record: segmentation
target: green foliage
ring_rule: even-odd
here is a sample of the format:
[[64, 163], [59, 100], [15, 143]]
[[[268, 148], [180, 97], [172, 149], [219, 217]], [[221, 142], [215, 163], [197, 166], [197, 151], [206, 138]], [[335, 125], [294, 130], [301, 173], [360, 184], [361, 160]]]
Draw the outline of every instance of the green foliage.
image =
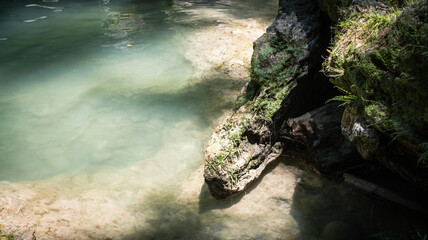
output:
[[390, 144], [396, 140], [398, 138], [408, 136], [410, 135], [410, 131], [408, 130], [402, 130], [400, 131], [394, 132], [391, 134], [393, 138], [392, 139], [390, 143]]
[[343, 106], [348, 105], [353, 101], [357, 99], [358, 98], [354, 95], [339, 95], [327, 100], [327, 103], [333, 101], [339, 101], [344, 102], [339, 105], [339, 106]]
[[0, 229], [0, 240], [13, 240], [14, 238], [14, 236], [8, 235], [4, 235]]
[[282, 101], [288, 93], [288, 89], [286, 85], [284, 88], [279, 88], [271, 87], [267, 89], [271, 92], [269, 92], [251, 102], [251, 107], [257, 118], [268, 120], [272, 117], [275, 112], [279, 109]]
[[235, 171], [237, 170], [231, 169], [228, 172], [229, 178], [231, 181], [232, 185], [236, 184], [236, 183], [238, 179], [238, 175]]
[[212, 163], [210, 162], [212, 161], [206, 161], [206, 165], [209, 169], [216, 170], [217, 169], [215, 165]]
[[363, 101], [364, 103], [364, 113], [365, 115], [370, 121], [372, 123], [379, 128], [384, 130], [391, 131], [396, 131], [397, 127], [394, 126], [395, 122], [391, 119], [389, 109], [386, 105], [381, 102], [383, 101], [366, 101], [368, 102]]
[[417, 231], [418, 240], [428, 240], [428, 235], [420, 232], [421, 231]]
[[[288, 88], [287, 84], [292, 77], [294, 68], [294, 63], [302, 53], [302, 43], [297, 43], [289, 41], [277, 37], [273, 37], [258, 48], [255, 49], [252, 61], [252, 65], [251, 80], [258, 86], [257, 97], [254, 99], [247, 99], [247, 103], [251, 106], [251, 109], [257, 118], [269, 120], [280, 107], [282, 101], [288, 93]], [[244, 102], [241, 98], [238, 102]], [[273, 61], [270, 59], [276, 59]]]
[[352, 102], [360, 106], [360, 110], [375, 127], [381, 131], [388, 133], [405, 130], [409, 132], [407, 137], [412, 139], [423, 138], [428, 135], [428, 104], [428, 83], [425, 78], [428, 74], [428, 19], [422, 7], [426, 5], [426, 1], [421, 1], [410, 10], [397, 9], [415, 1], [390, 1], [387, 5], [392, 7], [382, 12], [373, 10], [360, 12], [355, 10], [348, 10], [346, 18], [339, 22], [334, 45], [328, 50], [330, 54], [323, 65], [324, 74], [337, 86], [347, 91], [343, 96], [338, 96], [332, 99], [342, 101], [346, 104]]
[[229, 140], [233, 143], [231, 144], [235, 147], [239, 146], [239, 145], [241, 141], [241, 137], [242, 137], [240, 133], [234, 133], [229, 135]]
[[417, 164], [420, 165], [422, 163], [424, 163], [424, 165], [428, 165], [427, 163], [428, 161], [428, 142], [424, 142], [420, 144], [419, 143], [419, 147], [422, 152], [419, 157], [418, 160]]
[[349, 105], [349, 104], [357, 99], [357, 96], [352, 94], [351, 92], [338, 86], [335, 86], [335, 88], [336, 88], [343, 93], [345, 94], [343, 95], [336, 96], [330, 99], [328, 99], [326, 103], [333, 101], [339, 101], [344, 102], [338, 106], [342, 106]]
[[249, 119], [247, 115], [243, 115], [234, 121], [228, 122], [223, 125], [221, 130], [226, 137], [228, 141], [224, 143], [223, 149], [219, 150], [214, 157], [214, 162], [206, 161], [208, 168], [216, 170], [220, 168], [225, 168], [226, 165], [226, 161], [230, 161], [234, 157], [241, 153], [239, 147], [242, 141], [246, 137], [242, 134], [247, 130], [249, 123]]
[[389, 232], [387, 231], [383, 231], [385, 232], [381, 232], [373, 234], [368, 237], [369, 240], [400, 240], [400, 239], [394, 236]]
[[412, 227], [415, 229], [409, 229], [407, 232], [398, 234], [399, 233], [394, 233], [390, 231], [385, 231], [379, 232], [371, 235], [366, 239], [371, 240], [428, 240], [428, 238], [427, 234], [419, 230], [415, 227]]

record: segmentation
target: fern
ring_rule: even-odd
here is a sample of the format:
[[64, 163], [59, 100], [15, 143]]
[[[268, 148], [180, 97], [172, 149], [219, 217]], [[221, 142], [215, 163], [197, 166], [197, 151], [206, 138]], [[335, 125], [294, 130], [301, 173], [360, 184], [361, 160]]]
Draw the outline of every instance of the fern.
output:
[[346, 95], [342, 95], [336, 96], [326, 101], [326, 103], [328, 103], [332, 101], [339, 101], [344, 102], [339, 105], [340, 106], [344, 106], [350, 104], [352, 101], [357, 100], [358, 97], [345, 89], [338, 86], [335, 86], [338, 90], [345, 94]]
[[417, 163], [418, 166], [421, 162], [422, 162], [426, 160], [428, 160], [428, 142], [424, 142], [420, 144], [419, 143], [419, 148], [421, 149], [423, 153], [419, 156]]
[[408, 130], [400, 130], [402, 131], [398, 131], [391, 134], [393, 137], [390, 143], [388, 144], [391, 144], [393, 142], [399, 137], [405, 136], [410, 134], [410, 131]]

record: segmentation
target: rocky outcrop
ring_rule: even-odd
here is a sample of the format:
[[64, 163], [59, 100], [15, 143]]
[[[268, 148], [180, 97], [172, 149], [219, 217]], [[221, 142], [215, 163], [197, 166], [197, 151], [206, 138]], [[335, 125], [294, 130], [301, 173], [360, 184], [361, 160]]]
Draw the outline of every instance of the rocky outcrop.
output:
[[258, 177], [266, 166], [280, 155], [289, 137], [281, 133], [286, 129], [284, 124], [288, 119], [297, 117], [323, 104], [332, 92], [328, 82], [319, 72], [320, 68], [322, 50], [326, 47], [328, 36], [330, 22], [319, 9], [315, 1], [306, 0], [304, 1], [280, 1], [279, 15], [264, 35], [254, 43], [254, 51], [252, 62], [251, 80], [238, 98], [236, 109], [215, 131], [208, 145], [205, 156], [205, 180], [213, 196], [219, 199], [225, 199], [244, 190], [246, 186]]
[[343, 20], [339, 22], [340, 28], [336, 35], [334, 44], [324, 65], [326, 74], [335, 85], [343, 92], [343, 96], [335, 97], [347, 105], [342, 121], [342, 127], [343, 133], [357, 148], [362, 157], [368, 160], [377, 160], [389, 169], [414, 184], [428, 191], [428, 105], [428, 84], [426, 80], [428, 73], [428, 28], [427, 1], [420, 1], [410, 6], [406, 6], [406, 1], [392, 8], [391, 3], [372, 2], [365, 5], [354, 5]]
[[[279, 15], [265, 34], [254, 43], [254, 53], [252, 59], [251, 80], [243, 90], [236, 103], [236, 109], [215, 131], [208, 145], [205, 157], [205, 180], [213, 196], [219, 199], [225, 199], [245, 189], [249, 183], [258, 177], [266, 166], [280, 155], [283, 150], [296, 150], [308, 155], [319, 171], [329, 172], [357, 158], [356, 151], [366, 160], [379, 160], [386, 167], [419, 186], [428, 189], [428, 112], [427, 63], [428, 29], [427, 0], [421, 1], [409, 7], [410, 1], [389, 2], [334, 0], [306, 0], [302, 1], [282, 0], [279, 4]], [[342, 102], [347, 108], [343, 111], [332, 105], [323, 106], [327, 98], [337, 95], [326, 80], [318, 74], [322, 64], [324, 74], [344, 94], [331, 98]], [[323, 63], [320, 58], [330, 39], [329, 28], [331, 23], [337, 24], [333, 45], [326, 51], [330, 54]], [[327, 20], [322, 11], [331, 18]], [[347, 139], [341, 137], [341, 132]]]

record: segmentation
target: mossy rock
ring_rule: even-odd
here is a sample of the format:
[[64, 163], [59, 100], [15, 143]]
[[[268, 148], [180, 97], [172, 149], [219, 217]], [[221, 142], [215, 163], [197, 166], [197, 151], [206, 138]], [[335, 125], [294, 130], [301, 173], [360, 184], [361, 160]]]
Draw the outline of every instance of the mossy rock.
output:
[[[249, 183], [258, 178], [268, 163], [276, 159], [282, 151], [283, 145], [275, 134], [275, 126], [280, 127], [284, 121], [275, 115], [283, 115], [282, 112], [292, 112], [297, 116], [285, 116], [285, 118], [298, 116], [314, 108], [307, 109], [307, 105], [312, 108], [311, 101], [316, 98], [312, 92], [315, 88], [312, 83], [320, 80], [314, 75], [321, 76], [318, 69], [322, 61], [321, 56], [322, 43], [320, 36], [324, 29], [328, 29], [325, 19], [313, 0], [302, 0], [298, 2], [292, 1], [280, 1], [281, 11], [272, 25], [268, 28], [267, 32], [254, 43], [254, 51], [251, 64], [251, 80], [238, 98], [235, 109], [221, 125], [217, 128], [209, 141], [205, 155], [205, 169], [204, 174], [205, 180], [213, 196], [219, 199], [226, 199], [237, 193], [242, 192]], [[295, 111], [287, 111], [290, 106]], [[325, 78], [324, 84], [329, 84]]]
[[[384, 2], [383, 7], [352, 8], [348, 10], [346, 17], [338, 22], [337, 29], [333, 46], [329, 50], [330, 54], [324, 63], [324, 72], [337, 87], [345, 94], [334, 98], [342, 101], [355, 111], [354, 115], [362, 120], [370, 131], [376, 130], [378, 138], [374, 143], [367, 140], [356, 144], [372, 146], [374, 150], [367, 154], [359, 149], [360, 154], [367, 159], [376, 159], [391, 170], [411, 182], [428, 191], [428, 123], [428, 82], [426, 78], [428, 74], [428, 7], [427, 0], [419, 1]], [[342, 120], [343, 129], [349, 129], [346, 123]]]
[[355, 14], [341, 24], [342, 28], [337, 35], [337, 40], [332, 49], [331, 54], [326, 63], [327, 73], [332, 75], [331, 82], [353, 95], [360, 106], [360, 110], [375, 127], [382, 132], [390, 134], [407, 131], [407, 137], [419, 143], [428, 137], [428, 82], [426, 78], [428, 74], [428, 18], [426, 1], [425, 0], [403, 10], [388, 10], [383, 12], [369, 11], [363, 14]]

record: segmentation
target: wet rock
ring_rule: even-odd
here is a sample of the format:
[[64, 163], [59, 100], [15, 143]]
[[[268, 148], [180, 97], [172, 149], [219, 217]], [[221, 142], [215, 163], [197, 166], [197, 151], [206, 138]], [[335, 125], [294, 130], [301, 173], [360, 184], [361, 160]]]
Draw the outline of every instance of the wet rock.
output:
[[311, 0], [297, 1], [280, 1], [280, 9], [279, 14], [273, 24], [268, 28], [267, 32], [255, 42], [252, 63], [251, 80], [237, 100], [236, 109], [215, 131], [208, 145], [205, 156], [205, 180], [213, 196], [219, 199], [225, 199], [244, 190], [248, 185], [258, 177], [266, 166], [280, 155], [284, 146], [278, 133], [282, 125], [290, 118], [296, 117], [321, 105], [331, 93], [329, 84], [318, 71], [321, 61], [321, 51], [328, 42], [322, 36], [328, 32], [329, 21], [319, 10], [315, 1]]
[[[258, 178], [269, 163], [276, 159], [282, 153], [282, 143], [278, 142], [272, 144], [268, 142], [261, 143], [252, 141], [250, 137], [243, 138], [242, 135], [243, 128], [241, 120], [241, 112], [239, 111], [234, 113], [226, 119], [214, 133], [206, 150], [205, 156], [206, 160], [204, 175], [205, 180], [213, 196], [218, 199], [225, 199], [235, 194], [243, 191], [248, 185], [251, 182]], [[267, 136], [271, 134], [269, 130], [262, 127], [256, 123], [250, 124], [258, 134], [262, 132]], [[229, 132], [227, 125], [235, 124], [235, 129]], [[235, 135], [238, 140], [234, 139]]]

